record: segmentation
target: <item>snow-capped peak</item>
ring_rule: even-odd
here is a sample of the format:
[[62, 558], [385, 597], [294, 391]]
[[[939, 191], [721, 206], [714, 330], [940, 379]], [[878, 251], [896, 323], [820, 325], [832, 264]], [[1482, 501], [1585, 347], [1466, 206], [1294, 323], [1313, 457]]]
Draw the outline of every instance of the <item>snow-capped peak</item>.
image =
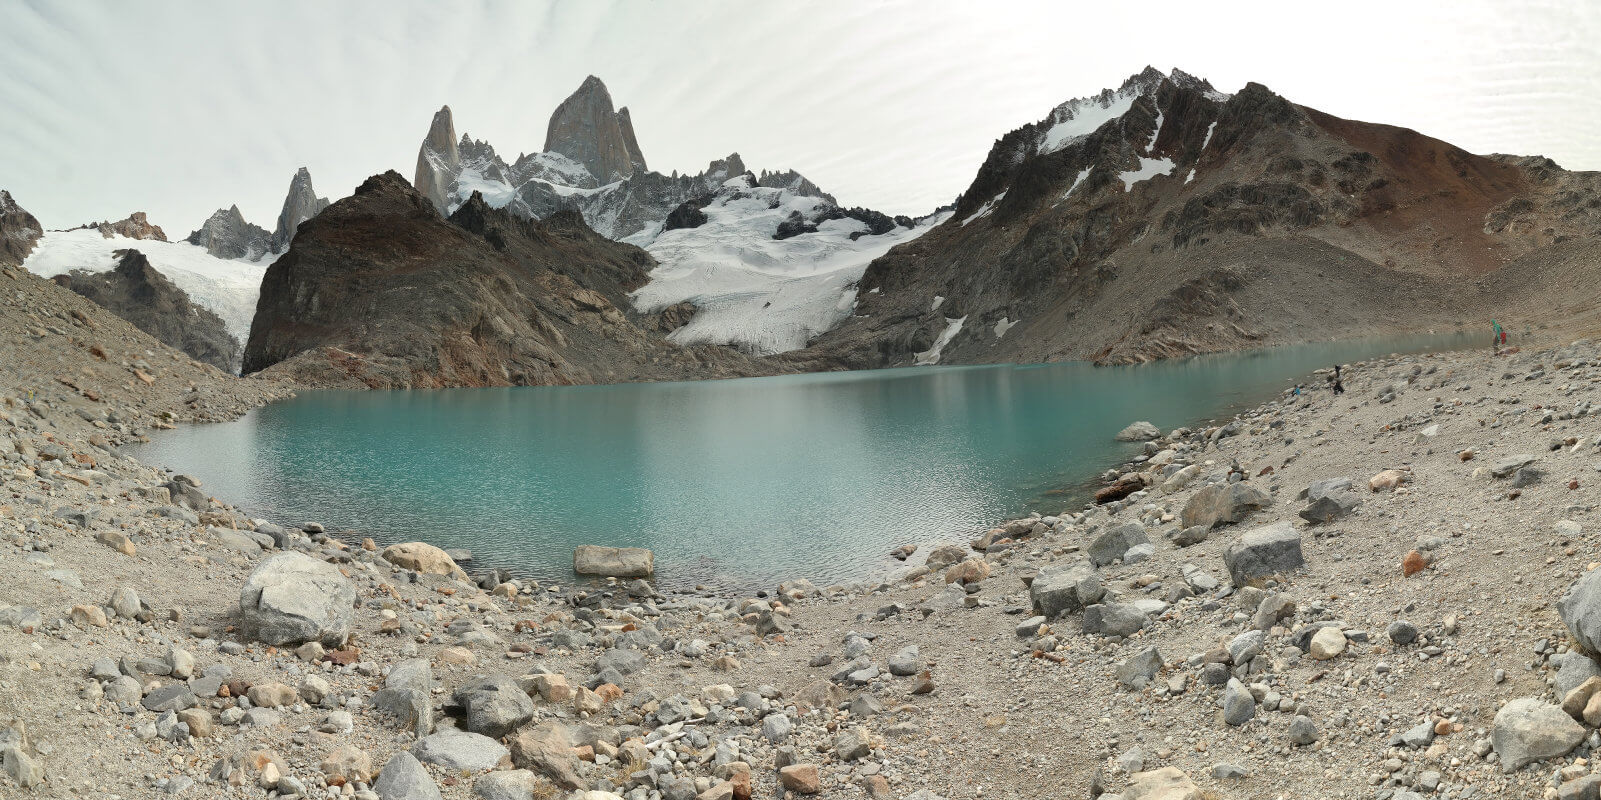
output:
[[1117, 90], [1107, 89], [1093, 96], [1069, 100], [1055, 107], [1040, 127], [1044, 132], [1037, 151], [1042, 154], [1056, 152], [1094, 132], [1108, 122], [1122, 117], [1140, 97], [1154, 94], [1165, 80], [1180, 87], [1200, 91], [1214, 101], [1226, 101], [1230, 96], [1217, 92], [1207, 81], [1176, 69], [1165, 75], [1149, 65], [1145, 70], [1130, 77]]

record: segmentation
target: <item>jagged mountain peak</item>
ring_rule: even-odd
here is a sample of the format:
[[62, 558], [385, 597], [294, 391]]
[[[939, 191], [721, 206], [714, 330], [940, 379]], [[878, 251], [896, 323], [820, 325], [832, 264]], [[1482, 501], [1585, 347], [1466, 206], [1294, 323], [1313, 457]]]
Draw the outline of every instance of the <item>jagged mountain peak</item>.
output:
[[196, 230], [184, 239], [187, 243], [202, 247], [215, 258], [256, 260], [271, 251], [271, 234], [265, 229], [247, 222], [236, 203], [228, 208], [217, 210]]
[[315, 216], [331, 204], [327, 198], [317, 198], [308, 167], [301, 166], [291, 181], [285, 201], [270, 242], [271, 248], [274, 252], [282, 252], [287, 249], [296, 231], [301, 224]]
[[43, 236], [43, 229], [38, 220], [19, 205], [8, 191], [0, 190], [0, 266], [12, 266], [21, 264], [33, 250], [36, 242]]
[[592, 75], [557, 107], [550, 118], [544, 150], [562, 154], [584, 165], [597, 182], [603, 185], [629, 177], [643, 160], [633, 135], [631, 120], [616, 111], [610, 95], [603, 82]]

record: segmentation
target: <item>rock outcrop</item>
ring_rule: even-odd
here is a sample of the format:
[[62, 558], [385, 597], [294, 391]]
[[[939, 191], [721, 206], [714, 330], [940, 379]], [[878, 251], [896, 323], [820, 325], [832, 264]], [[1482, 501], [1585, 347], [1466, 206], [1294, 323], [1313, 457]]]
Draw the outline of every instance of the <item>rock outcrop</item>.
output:
[[627, 178], [637, 169], [644, 170], [644, 160], [634, 135], [631, 120], [627, 114], [615, 111], [610, 94], [602, 81], [594, 76], [588, 76], [576, 91], [560, 104], [549, 121], [544, 150], [561, 154], [583, 165], [601, 185]]
[[292, 179], [284, 204], [271, 239], [271, 249], [275, 252], [282, 252], [287, 249], [300, 225], [316, 216], [330, 205], [330, 200], [316, 196], [309, 171], [305, 167], [301, 167]]
[[449, 185], [456, 179], [461, 167], [461, 159], [450, 108], [446, 104], [433, 117], [428, 134], [419, 149], [415, 177], [412, 185], [442, 213], [449, 213]]
[[133, 212], [129, 217], [113, 222], [95, 222], [85, 224], [76, 229], [96, 229], [107, 239], [118, 236], [134, 239], [168, 241], [164, 232], [160, 227], [150, 223], [145, 212]]
[[397, 388], [569, 384], [660, 377], [706, 377], [803, 370], [805, 364], [764, 365], [725, 347], [676, 348], [625, 315], [627, 292], [642, 284], [652, 261], [641, 249], [601, 238], [570, 211], [537, 222], [489, 207], [477, 193], [447, 220], [400, 175], [391, 172], [369, 178], [352, 196], [331, 205], [266, 272], [244, 357], [244, 373], [270, 368], [312, 385]]
[[35, 217], [17, 204], [8, 191], [0, 190], [0, 266], [13, 266], [20, 265], [32, 251], [36, 242], [43, 234], [43, 228]]
[[264, 229], [245, 220], [237, 205], [224, 209], [220, 209], [205, 221], [200, 228], [190, 234], [185, 241], [203, 248], [217, 258], [255, 260], [271, 251], [271, 233]]
[[142, 252], [132, 249], [117, 250], [118, 263], [114, 269], [106, 272], [75, 271], [53, 277], [55, 282], [93, 301], [169, 346], [179, 349], [197, 360], [230, 372], [237, 372], [242, 346], [227, 330], [223, 321], [216, 313], [193, 302], [187, 294], [154, 268]]

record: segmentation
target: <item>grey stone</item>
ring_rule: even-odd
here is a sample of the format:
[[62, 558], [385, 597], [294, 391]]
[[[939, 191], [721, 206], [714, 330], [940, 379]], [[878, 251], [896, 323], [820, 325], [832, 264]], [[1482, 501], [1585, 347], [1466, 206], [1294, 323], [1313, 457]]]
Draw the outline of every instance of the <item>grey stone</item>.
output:
[[118, 617], [126, 619], [133, 619], [137, 617], [141, 607], [137, 593], [131, 588], [125, 586], [114, 589], [108, 604]]
[[1250, 691], [1242, 684], [1237, 681], [1230, 681], [1222, 696], [1223, 720], [1226, 724], [1233, 726], [1240, 726], [1255, 717], [1256, 709], [1255, 700]]
[[442, 800], [439, 789], [418, 759], [409, 752], [402, 751], [394, 754], [384, 765], [372, 788], [381, 800]]
[[1115, 672], [1119, 684], [1125, 688], [1135, 690], [1141, 689], [1153, 679], [1163, 666], [1163, 660], [1156, 647], [1150, 645], [1117, 666]]
[[1128, 425], [1114, 436], [1115, 441], [1129, 442], [1146, 441], [1157, 439], [1161, 437], [1161, 431], [1149, 421], [1137, 421]]
[[1236, 586], [1248, 586], [1272, 576], [1291, 572], [1304, 566], [1300, 534], [1286, 521], [1250, 529], [1224, 551], [1224, 562]]
[[1308, 506], [1299, 512], [1299, 516], [1310, 523], [1325, 524], [1345, 517], [1360, 504], [1360, 500], [1351, 493], [1344, 492], [1337, 494], [1325, 495], [1311, 501]]
[[1144, 628], [1147, 622], [1147, 616], [1134, 606], [1115, 603], [1093, 604], [1085, 608], [1083, 618], [1083, 630], [1087, 634], [1113, 635], [1127, 637]]
[[1308, 716], [1298, 715], [1292, 720], [1288, 734], [1289, 741], [1294, 746], [1307, 746], [1316, 742], [1320, 738], [1315, 724]]
[[453, 699], [465, 708], [467, 730], [494, 738], [505, 736], [516, 728], [532, 719], [535, 709], [532, 699], [509, 677], [496, 675], [482, 678], [458, 689], [453, 694]]
[[601, 654], [596, 663], [596, 672], [612, 669], [623, 675], [632, 675], [644, 667], [646, 657], [638, 650], [628, 650], [610, 649]]
[[1490, 474], [1496, 478], [1505, 478], [1511, 476], [1520, 469], [1535, 462], [1537, 458], [1530, 454], [1517, 454], [1497, 461], [1490, 469]]
[[1400, 645], [1410, 644], [1416, 640], [1418, 635], [1418, 630], [1416, 626], [1405, 620], [1398, 620], [1389, 624], [1386, 629], [1386, 634], [1393, 644]]
[[763, 718], [761, 729], [763, 737], [772, 744], [777, 745], [786, 740], [794, 726], [786, 715], [781, 713], [770, 714]]
[[1203, 525], [1209, 528], [1222, 524], [1239, 522], [1253, 512], [1272, 505], [1272, 498], [1264, 491], [1246, 482], [1211, 484], [1197, 491], [1186, 504], [1181, 513], [1181, 524], [1186, 528]]
[[1591, 677], [1601, 677], [1601, 667], [1591, 658], [1575, 650], [1571, 650], [1566, 653], [1557, 655], [1551, 660], [1559, 666], [1555, 677], [1557, 696], [1564, 697]]
[[1262, 653], [1265, 643], [1265, 633], [1261, 630], [1251, 630], [1240, 634], [1229, 641], [1226, 648], [1233, 663], [1238, 664], [1244, 664]]
[[535, 789], [541, 785], [535, 773], [525, 769], [490, 772], [477, 778], [473, 786], [474, 793], [483, 800], [533, 800]]
[[1097, 566], [1104, 566], [1118, 560], [1124, 559], [1126, 552], [1135, 546], [1149, 543], [1149, 538], [1144, 527], [1138, 523], [1131, 522], [1111, 528], [1100, 535], [1090, 544], [1087, 551], [1091, 562]]
[[654, 560], [652, 551], [642, 548], [621, 548], [590, 545], [582, 545], [574, 549], [574, 570], [577, 574], [608, 577], [645, 578], [653, 574]]
[[258, 640], [274, 645], [297, 644], [308, 641], [318, 641], [329, 647], [341, 647], [349, 637], [352, 612], [356, 598], [355, 586], [332, 565], [299, 553], [279, 553], [262, 561], [245, 581], [240, 597], [240, 611], [246, 632]]
[[450, 729], [445, 729], [420, 739], [412, 746], [411, 751], [420, 761], [452, 770], [482, 771], [492, 769], [504, 758], [509, 756], [509, 750], [494, 739], [481, 734]]
[[401, 661], [392, 666], [382, 689], [373, 695], [372, 704], [377, 710], [395, 717], [404, 725], [413, 728], [419, 737], [432, 733], [434, 716], [432, 702], [432, 673], [430, 663], [425, 659], [416, 658]]
[[154, 689], [144, 696], [141, 704], [147, 709], [158, 712], [183, 710], [194, 706], [199, 702], [188, 686], [184, 684], [171, 684]]
[[901, 650], [889, 659], [888, 667], [892, 675], [901, 676], [909, 676], [917, 674], [923, 665], [917, 645], [912, 645]]
[[1068, 613], [1076, 613], [1088, 605], [1100, 602], [1105, 595], [1105, 590], [1094, 567], [1090, 563], [1080, 562], [1068, 567], [1046, 567], [1036, 576], [1030, 587], [1030, 594], [1033, 610], [1049, 619], [1054, 619]]
[[1570, 717], [1557, 706], [1534, 698], [1520, 698], [1509, 701], [1496, 713], [1491, 737], [1492, 745], [1499, 758], [1504, 771], [1512, 772], [1532, 762], [1564, 755], [1574, 749], [1585, 738], [1585, 728]]

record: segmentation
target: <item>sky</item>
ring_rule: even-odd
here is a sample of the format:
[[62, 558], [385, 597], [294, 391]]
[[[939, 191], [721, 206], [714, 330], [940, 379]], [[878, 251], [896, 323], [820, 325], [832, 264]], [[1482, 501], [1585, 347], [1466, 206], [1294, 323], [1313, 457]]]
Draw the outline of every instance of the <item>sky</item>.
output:
[[591, 73], [603, 79], [618, 106], [628, 106], [647, 164], [658, 171], [700, 172], [710, 160], [738, 151], [753, 170], [795, 168], [846, 204], [916, 215], [950, 201], [969, 184], [994, 140], [1066, 100], [1115, 86], [1147, 65], [1184, 69], [1231, 93], [1253, 80], [1298, 103], [1345, 117], [1407, 126], [1478, 153], [1544, 154], [1570, 169], [1601, 170], [1601, 2], [1353, 1], [1332, 4], [1193, 2], [1106, 3], [907, 0], [864, 2], [749, 3], [720, 0], [589, 0], [565, 2], [409, 2], [397, 0], [148, 3], [0, 1], [0, 185], [51, 229], [145, 211], [173, 240], [184, 237], [216, 209], [237, 203], [250, 221], [272, 229], [294, 170], [308, 166], [319, 194], [338, 199], [370, 175], [392, 168], [410, 179], [432, 115], [443, 103], [452, 107], [457, 131], [488, 141], [507, 159], [542, 148], [549, 113]]

